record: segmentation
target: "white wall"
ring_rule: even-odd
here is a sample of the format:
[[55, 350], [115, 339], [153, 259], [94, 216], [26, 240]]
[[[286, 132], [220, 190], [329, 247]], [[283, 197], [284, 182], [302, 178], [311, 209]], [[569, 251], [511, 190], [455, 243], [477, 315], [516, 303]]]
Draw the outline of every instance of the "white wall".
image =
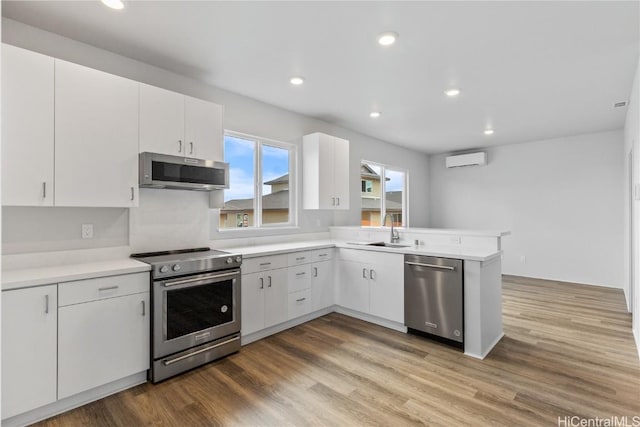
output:
[[[503, 271], [508, 274], [614, 287], [623, 287], [623, 164], [622, 160], [623, 136], [621, 130], [541, 141], [488, 148], [488, 166], [446, 169], [444, 155], [432, 156], [430, 160], [430, 226], [509, 230], [513, 233], [503, 239], [504, 258]], [[521, 262], [521, 256], [525, 256], [527, 261]]]
[[[625, 213], [624, 229], [625, 245], [624, 287], [629, 310], [633, 312], [633, 331], [640, 356], [640, 205], [639, 194], [635, 198], [631, 197], [634, 211], [633, 217], [630, 221], [629, 208], [629, 201], [633, 187], [629, 187], [629, 164], [628, 159], [629, 153], [633, 151], [633, 173], [632, 180], [635, 186], [640, 186], [640, 61], [639, 61], [634, 80], [624, 128], [624, 145], [623, 156], [625, 176], [625, 191], [623, 209]], [[631, 260], [629, 248], [630, 242], [634, 247], [634, 256]], [[633, 263], [635, 280], [631, 279], [631, 263]], [[634, 222], [631, 228], [631, 221]]]
[[[416, 190], [410, 197], [410, 211], [426, 213], [428, 200], [427, 184], [428, 180], [428, 155], [401, 148], [364, 135], [195, 81], [165, 70], [11, 20], [2, 19], [2, 40], [7, 43], [157, 86], [215, 102], [225, 106], [224, 122], [227, 129], [286, 142], [301, 143], [304, 134], [320, 131], [350, 140], [350, 157], [352, 172], [350, 178], [351, 210], [337, 215], [328, 211], [299, 211], [299, 229], [250, 232], [246, 230], [218, 233], [217, 228], [217, 210], [207, 209], [206, 215], [201, 214], [208, 196], [203, 193], [175, 194], [176, 190], [151, 190], [141, 193], [141, 207], [131, 209], [130, 231], [132, 250], [146, 250], [150, 245], [155, 250], [198, 245], [201, 241], [290, 233], [308, 233], [328, 230], [328, 225], [359, 225], [359, 163], [362, 158], [403, 167], [409, 170], [410, 183]], [[76, 214], [68, 217], [60, 215], [44, 220], [43, 226], [69, 231], [56, 234], [46, 246], [50, 251], [79, 248], [75, 235], [81, 228]], [[30, 234], [28, 225], [19, 214], [5, 218], [5, 229], [19, 227], [27, 240], [37, 247], [38, 234]], [[108, 246], [101, 233], [96, 233], [95, 239], [82, 245]], [[427, 226], [426, 214], [411, 218], [411, 226]], [[83, 219], [88, 222], [99, 222], [99, 217]], [[175, 218], [186, 218], [181, 222], [175, 222]], [[189, 211], [187, 218], [181, 215]], [[161, 214], [157, 209], [165, 209]]]

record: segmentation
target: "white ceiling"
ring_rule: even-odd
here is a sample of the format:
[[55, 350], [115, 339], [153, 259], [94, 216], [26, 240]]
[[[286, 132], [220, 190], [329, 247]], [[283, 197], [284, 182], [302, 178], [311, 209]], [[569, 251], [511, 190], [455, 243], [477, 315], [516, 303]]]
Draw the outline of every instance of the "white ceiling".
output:
[[[623, 127], [626, 108], [613, 109], [613, 102], [628, 100], [639, 53], [639, 2], [477, 2], [209, 2], [125, 1], [125, 10], [115, 12], [96, 1], [2, 1], [2, 14], [7, 17], [200, 80], [204, 82], [284, 108], [321, 119], [403, 146], [433, 153], [535, 140]], [[401, 35], [395, 45], [385, 48], [375, 43], [378, 32], [393, 30]], [[307, 80], [302, 87], [294, 87], [287, 82], [292, 75], [302, 75]], [[448, 99], [442, 91], [455, 86], [463, 91], [457, 99]], [[383, 111], [380, 119], [369, 119], [369, 111]], [[483, 136], [484, 127], [495, 127], [495, 135]]]

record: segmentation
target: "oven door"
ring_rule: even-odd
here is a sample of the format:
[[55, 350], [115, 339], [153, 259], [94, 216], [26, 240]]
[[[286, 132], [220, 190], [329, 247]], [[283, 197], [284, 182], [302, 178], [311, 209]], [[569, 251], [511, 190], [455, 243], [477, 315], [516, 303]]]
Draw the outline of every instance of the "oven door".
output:
[[154, 281], [153, 290], [153, 358], [157, 359], [240, 331], [240, 269], [234, 269], [169, 279]]

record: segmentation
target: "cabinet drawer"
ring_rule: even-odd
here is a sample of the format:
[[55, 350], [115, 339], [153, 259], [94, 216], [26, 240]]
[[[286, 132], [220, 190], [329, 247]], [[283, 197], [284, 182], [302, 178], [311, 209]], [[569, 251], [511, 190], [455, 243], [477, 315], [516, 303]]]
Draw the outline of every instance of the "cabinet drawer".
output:
[[243, 274], [247, 274], [257, 272], [287, 267], [287, 254], [277, 255], [244, 259], [242, 265], [241, 269]]
[[75, 304], [128, 295], [150, 291], [150, 277], [149, 273], [137, 273], [68, 282], [59, 284], [59, 295], [58, 302], [60, 307]]
[[288, 270], [288, 292], [291, 293], [310, 288], [311, 284], [311, 266], [308, 264], [295, 267], [290, 267]]
[[311, 312], [311, 290], [304, 290], [302, 291], [296, 292], [288, 294], [288, 318], [293, 319], [302, 316]]
[[312, 252], [312, 262], [318, 262], [333, 259], [335, 250], [334, 248], [324, 248], [326, 249], [322, 249], [314, 250]]
[[302, 252], [296, 252], [288, 254], [288, 266], [293, 266], [310, 263], [312, 260], [312, 251], [304, 251]]

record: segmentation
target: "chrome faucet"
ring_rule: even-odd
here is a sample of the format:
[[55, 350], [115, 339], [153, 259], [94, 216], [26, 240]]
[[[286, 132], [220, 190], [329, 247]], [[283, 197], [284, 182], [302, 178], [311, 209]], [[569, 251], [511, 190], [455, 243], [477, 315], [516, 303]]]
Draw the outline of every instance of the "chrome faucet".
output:
[[389, 213], [387, 213], [384, 218], [383, 223], [383, 227], [386, 223], [386, 220], [388, 216], [391, 220], [391, 228], [390, 243], [398, 243], [400, 239], [398, 231], [394, 229], [393, 216]]

